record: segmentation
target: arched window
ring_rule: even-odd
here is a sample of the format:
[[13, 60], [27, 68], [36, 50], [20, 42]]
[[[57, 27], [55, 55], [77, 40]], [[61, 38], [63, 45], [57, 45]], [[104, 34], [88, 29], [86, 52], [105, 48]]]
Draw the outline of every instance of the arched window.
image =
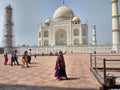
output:
[[74, 36], [78, 36], [79, 35], [79, 31], [80, 30], [76, 29], [74, 31]]
[[77, 39], [74, 39], [74, 45], [79, 45], [79, 39], [75, 38]]
[[44, 31], [44, 37], [48, 37], [48, 31]]
[[44, 42], [44, 46], [48, 46], [49, 42], [50, 41], [46, 40]]
[[41, 46], [41, 41], [39, 41], [39, 46]]
[[87, 44], [87, 42], [86, 38], [83, 38], [83, 44]]
[[87, 30], [83, 29], [83, 36], [86, 36], [86, 31]]
[[41, 32], [39, 32], [39, 39], [41, 36]]

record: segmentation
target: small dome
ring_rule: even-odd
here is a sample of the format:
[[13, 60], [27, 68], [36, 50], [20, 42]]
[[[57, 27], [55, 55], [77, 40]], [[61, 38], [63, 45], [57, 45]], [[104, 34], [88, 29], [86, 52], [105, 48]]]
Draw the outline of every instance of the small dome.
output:
[[55, 13], [54, 11], [53, 19], [56, 20], [67, 20], [74, 17], [74, 13], [73, 12], [70, 8], [65, 5], [63, 5], [56, 9]]
[[72, 19], [72, 22], [79, 23], [80, 23], [80, 19], [76, 16]]
[[72, 22], [80, 22], [80, 20], [76, 15], [72, 20]]
[[50, 24], [51, 19], [49, 18], [45, 20], [45, 25], [49, 26]]

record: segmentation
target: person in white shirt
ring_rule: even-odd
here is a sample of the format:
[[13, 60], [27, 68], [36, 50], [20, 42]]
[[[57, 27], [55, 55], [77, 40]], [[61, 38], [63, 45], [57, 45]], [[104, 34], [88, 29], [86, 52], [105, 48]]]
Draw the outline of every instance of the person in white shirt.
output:
[[28, 54], [28, 63], [31, 64], [31, 55], [32, 57], [31, 49], [29, 49]]

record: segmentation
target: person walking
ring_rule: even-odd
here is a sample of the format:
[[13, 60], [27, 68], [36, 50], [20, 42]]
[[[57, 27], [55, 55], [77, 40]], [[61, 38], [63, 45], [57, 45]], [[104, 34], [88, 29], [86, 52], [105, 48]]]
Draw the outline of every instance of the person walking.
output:
[[17, 52], [17, 50], [16, 50], [12, 52], [11, 59], [11, 66], [13, 66], [13, 61], [15, 63], [16, 61], [17, 65], [20, 65], [18, 61]]
[[26, 67], [29, 67], [28, 62], [28, 53], [29, 52], [25, 51], [22, 57], [22, 67], [24, 68], [26, 64]]
[[8, 60], [8, 56], [7, 51], [4, 55], [4, 65], [7, 65]]
[[31, 64], [31, 55], [32, 57], [31, 49], [29, 49], [28, 54], [28, 63]]

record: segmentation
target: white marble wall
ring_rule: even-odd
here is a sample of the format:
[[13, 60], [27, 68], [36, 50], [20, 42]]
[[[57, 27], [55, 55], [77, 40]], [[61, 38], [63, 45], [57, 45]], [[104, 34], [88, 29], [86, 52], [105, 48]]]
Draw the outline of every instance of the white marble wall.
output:
[[[61, 21], [52, 21], [50, 22], [50, 26], [40, 26], [40, 28], [38, 28], [38, 33], [41, 33], [41, 37], [38, 37], [38, 46], [45, 46], [44, 43], [46, 39], [49, 43], [48, 46], [56, 46], [56, 41], [55, 42], [56, 37], [55, 39], [56, 33], [57, 31], [61, 30], [65, 32], [64, 34], [66, 35], [66, 39], [63, 40], [66, 42], [64, 42], [66, 46], [74, 45], [74, 40], [77, 39], [80, 41], [77, 43], [82, 44], [88, 44], [88, 28], [87, 24], [83, 24], [81, 23], [77, 24], [73, 24], [71, 20], [63, 20]], [[73, 35], [74, 33], [74, 29], [78, 29], [79, 31], [79, 36], [77, 37]], [[48, 37], [44, 37], [44, 31], [48, 31], [49, 32], [49, 36]], [[86, 32], [86, 35], [83, 35], [83, 31]], [[60, 41], [59, 38], [57, 41]]]
[[59, 46], [53, 47], [55, 46], [44, 47], [46, 46], [42, 47], [16, 47], [7, 49], [6, 47], [4, 50], [6, 52], [11, 52], [13, 50], [17, 49], [19, 54], [24, 54], [22, 53], [26, 50], [32, 49], [32, 53], [35, 54], [36, 53], [37, 54], [46, 53], [44, 54], [49, 54], [51, 52], [55, 53], [61, 50], [62, 51], [68, 53], [91, 53], [95, 51], [98, 52], [111, 52], [112, 48], [112, 45], [85, 45], [81, 46]]

